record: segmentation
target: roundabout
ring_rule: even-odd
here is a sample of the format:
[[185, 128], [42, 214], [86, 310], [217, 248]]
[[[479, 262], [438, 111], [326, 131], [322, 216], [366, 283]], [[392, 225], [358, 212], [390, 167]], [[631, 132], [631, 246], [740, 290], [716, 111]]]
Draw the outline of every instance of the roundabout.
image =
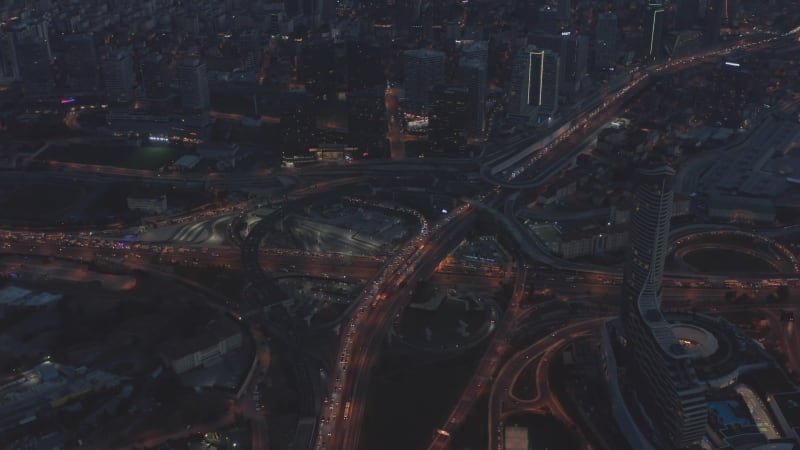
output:
[[669, 251], [668, 261], [676, 269], [689, 272], [714, 274], [719, 273], [797, 273], [800, 269], [796, 257], [788, 248], [778, 242], [768, 238], [739, 230], [717, 230], [700, 232], [685, 236], [676, 241]]
[[715, 244], [697, 244], [676, 250], [673, 256], [675, 262], [694, 272], [707, 273], [742, 273], [746, 272], [757, 273], [777, 273], [789, 268], [782, 265], [780, 260], [775, 260], [775, 256], [768, 252], [731, 245]]

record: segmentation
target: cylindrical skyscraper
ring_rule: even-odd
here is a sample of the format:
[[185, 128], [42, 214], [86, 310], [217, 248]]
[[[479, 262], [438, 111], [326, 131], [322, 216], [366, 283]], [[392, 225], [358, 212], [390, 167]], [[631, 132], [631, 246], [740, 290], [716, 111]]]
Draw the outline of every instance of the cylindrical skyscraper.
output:
[[658, 435], [654, 441], [666, 448], [686, 448], [703, 438], [707, 418], [707, 410], [704, 385], [698, 382], [692, 363], [692, 358], [675, 336], [671, 325], [660, 312], [662, 279], [667, 248], [673, 197], [672, 187], [674, 172], [671, 168], [664, 166], [638, 171], [630, 233], [631, 245], [624, 274], [620, 314], [626, 339], [633, 358], [634, 377], [640, 387], [639, 399], [650, 417]]

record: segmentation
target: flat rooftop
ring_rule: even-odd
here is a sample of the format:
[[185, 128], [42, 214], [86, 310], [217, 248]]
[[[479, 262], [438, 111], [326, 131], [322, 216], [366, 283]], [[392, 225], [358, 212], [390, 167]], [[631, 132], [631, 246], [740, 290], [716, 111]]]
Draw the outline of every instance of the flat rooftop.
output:
[[714, 354], [717, 350], [719, 346], [718, 342], [714, 335], [702, 328], [694, 325], [686, 324], [674, 324], [671, 329], [683, 348], [693, 357], [708, 357]]
[[795, 429], [800, 428], [800, 392], [783, 392], [785, 393], [772, 394], [774, 400], [777, 404], [789, 425]]
[[0, 305], [17, 306], [27, 306], [31, 307], [40, 306], [55, 302], [61, 299], [63, 295], [44, 292], [36, 293], [27, 289], [14, 286], [8, 286], [0, 290]]
[[514, 426], [512, 427], [506, 427], [504, 431], [505, 437], [505, 450], [529, 450], [528, 428], [524, 427]]

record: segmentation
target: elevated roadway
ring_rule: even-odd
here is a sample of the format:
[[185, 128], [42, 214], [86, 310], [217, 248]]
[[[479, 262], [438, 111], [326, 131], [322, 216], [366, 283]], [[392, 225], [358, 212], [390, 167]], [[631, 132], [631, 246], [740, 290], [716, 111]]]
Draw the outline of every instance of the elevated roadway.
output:
[[[556, 334], [542, 337], [526, 348], [516, 354], [504, 365], [491, 385], [489, 400], [489, 412], [487, 420], [489, 436], [488, 449], [503, 448], [504, 436], [500, 423], [512, 415], [527, 412], [542, 414], [548, 413], [561, 422], [572, 432], [576, 433], [584, 448], [591, 448], [588, 444], [589, 439], [566, 411], [550, 386], [549, 364], [552, 359], [557, 356], [559, 351], [572, 342], [585, 337], [598, 329], [607, 318], [601, 317], [576, 321], [560, 329]], [[535, 378], [536, 398], [524, 400], [514, 398], [513, 393], [514, 384], [529, 364], [536, 364]]]
[[528, 280], [528, 267], [521, 263], [514, 285], [514, 289], [507, 309], [497, 330], [468, 383], [464, 392], [442, 426], [437, 431], [436, 436], [429, 446], [427, 450], [443, 450], [449, 446], [451, 436], [465, 421], [477, 401], [488, 387], [494, 373], [504, 354], [508, 349], [506, 342], [516, 323], [517, 319], [523, 311], [521, 304], [526, 295], [526, 284]]
[[358, 300], [358, 310], [343, 329], [335, 381], [330, 398], [321, 418], [316, 449], [358, 449], [366, 403], [366, 395], [371, 372], [377, 362], [381, 347], [394, 317], [410, 300], [409, 290], [420, 280], [430, 277], [441, 260], [457, 246], [471, 221], [472, 207], [462, 206], [452, 212], [395, 256], [384, 268]]
[[[566, 130], [560, 130], [520, 150], [515, 150], [484, 164], [480, 171], [486, 180], [508, 188], [517, 188], [536, 187], [542, 184], [538, 178], [530, 181], [514, 181], [523, 173], [535, 167], [543, 167], [542, 172], [546, 174], [555, 171], [555, 167], [566, 165], [575, 149], [575, 142], [567, 146], [559, 146], [587, 128], [594, 128], [607, 122], [611, 117], [609, 109], [639, 92], [651, 83], [654, 76], [679, 70], [727, 55], [734, 51], [756, 51], [773, 44], [782, 36], [770, 36], [756, 41], [740, 42], [728, 47], [710, 50], [700, 54], [687, 56], [652, 65], [632, 73], [630, 79], [618, 89], [607, 93], [599, 105], [589, 104], [585, 111], [576, 115], [575, 120], [568, 123]], [[516, 167], [510, 174], [497, 177]]]
[[111, 166], [61, 162], [49, 162], [42, 169], [23, 171], [0, 171], [4, 178], [24, 176], [27, 182], [38, 180], [45, 181], [56, 179], [67, 181], [77, 180], [90, 182], [136, 181], [161, 184], [180, 184], [187, 186], [214, 188], [228, 188], [271, 185], [278, 187], [282, 185], [279, 177], [289, 178], [297, 183], [300, 178], [314, 176], [357, 175], [381, 173], [438, 172], [456, 173], [477, 168], [477, 163], [471, 160], [461, 159], [411, 159], [396, 161], [360, 161], [336, 165], [314, 165], [305, 167], [279, 170], [263, 170], [248, 174], [219, 172], [209, 173], [180, 173], [133, 169]]
[[[522, 223], [488, 205], [475, 201], [468, 201], [478, 209], [488, 214], [520, 245], [520, 251], [532, 260], [561, 271], [608, 277], [612, 279], [621, 277], [622, 267], [613, 267], [576, 263], [553, 255], [540, 240], [535, 237]], [[797, 269], [800, 265], [796, 263], [797, 259], [789, 249], [775, 241], [770, 241], [777, 252], [793, 264], [793, 271], [789, 272], [770, 275], [757, 275], [739, 274], [736, 279], [745, 280], [782, 279], [792, 279], [798, 277]], [[709, 282], [723, 282], [719, 276], [700, 274], [689, 272], [676, 272], [672, 271], [665, 273], [667, 277], [675, 279], [697, 280]], [[725, 228], [720, 230], [724, 232], [739, 233], [767, 241], [768, 238], [738, 230], [732, 230]], [[686, 230], [677, 229], [675, 234], [679, 236]]]
[[[165, 249], [159, 247], [154, 250], [149, 246], [136, 249], [101, 245], [75, 245], [59, 242], [27, 242], [11, 241], [0, 239], [0, 254], [10, 254], [31, 257], [43, 257], [60, 258], [89, 263], [100, 257], [115, 261], [152, 264], [162, 268], [162, 271], [169, 271], [176, 266], [183, 266], [199, 268], [218, 268], [241, 269], [241, 251], [234, 249], [224, 248], [203, 252], [194, 246], [171, 245]], [[260, 266], [266, 270], [277, 272], [284, 268], [294, 267], [291, 273], [307, 276], [316, 276], [320, 274], [328, 274], [333, 277], [347, 276], [358, 279], [367, 279], [380, 268], [381, 259], [372, 257], [344, 257], [340, 255], [296, 253], [269, 249], [273, 251], [262, 251], [257, 255]]]

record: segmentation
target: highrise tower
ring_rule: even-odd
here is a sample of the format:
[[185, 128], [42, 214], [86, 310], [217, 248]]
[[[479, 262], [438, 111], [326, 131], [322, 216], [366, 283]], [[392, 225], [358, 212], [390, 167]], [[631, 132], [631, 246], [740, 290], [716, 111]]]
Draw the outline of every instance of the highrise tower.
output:
[[726, 19], [726, 2], [723, 0], [710, 0], [705, 13], [704, 25], [707, 41], [711, 43], [717, 42], [720, 37], [721, 28]]
[[445, 81], [445, 64], [446, 56], [444, 52], [427, 49], [417, 49], [404, 51], [404, 59], [405, 81], [404, 85], [407, 99], [417, 105], [425, 105], [429, 103], [431, 91], [434, 86]]
[[210, 99], [208, 82], [206, 65], [201, 62], [198, 57], [190, 57], [184, 59], [178, 66], [176, 75], [178, 91], [180, 95], [182, 107], [186, 110], [192, 112], [207, 111], [210, 105]]
[[47, 22], [43, 20], [15, 20], [5, 26], [5, 31], [9, 34], [10, 44], [8, 58], [11, 63], [11, 73], [21, 80], [25, 96], [29, 98], [43, 98], [51, 94], [54, 87], [54, 81], [50, 65], [52, 58], [48, 34]]
[[595, 47], [595, 65], [600, 68], [608, 68], [613, 67], [617, 56], [618, 19], [616, 14], [609, 12], [599, 14], [595, 31], [596, 46]]
[[485, 106], [488, 88], [488, 41], [477, 41], [470, 44], [464, 45], [461, 50], [461, 55], [456, 73], [459, 81], [469, 88], [468, 120], [468, 128], [471, 133], [476, 135], [482, 133], [485, 127], [486, 108]]
[[661, 52], [662, 43], [666, 14], [666, 10], [661, 3], [652, 3], [647, 6], [644, 28], [643, 32], [642, 55], [645, 59], [654, 59], [658, 57]]
[[104, 58], [102, 66], [104, 82], [107, 96], [110, 102], [123, 104], [133, 101], [133, 96], [134, 74], [132, 57], [129, 50], [114, 50]]
[[660, 309], [663, 277], [673, 199], [672, 186], [674, 171], [666, 166], [638, 171], [630, 235], [631, 245], [624, 273], [620, 316], [627, 342], [633, 357], [634, 376], [641, 388], [639, 398], [659, 433], [662, 441], [668, 441], [673, 448], [686, 448], [703, 438], [707, 418], [706, 387], [697, 380], [691, 356], [676, 338], [671, 325], [664, 317]]
[[93, 37], [88, 34], [76, 34], [72, 35], [67, 35], [62, 38], [63, 53], [62, 56], [62, 69], [66, 76], [66, 80], [69, 87], [72, 91], [81, 93], [92, 92], [96, 90], [98, 86], [98, 80], [97, 59]]
[[571, 97], [576, 94], [586, 73], [588, 58], [588, 37], [570, 32], [564, 32], [559, 35], [535, 33], [529, 36], [529, 43], [534, 44], [537, 48], [549, 50], [556, 53], [559, 59], [558, 82], [558, 90], [560, 95]]
[[516, 56], [513, 71], [510, 113], [515, 116], [526, 117], [530, 119], [536, 116], [549, 117], [558, 110], [559, 70], [560, 60], [558, 54], [549, 50], [540, 50], [532, 45], [520, 51]]

